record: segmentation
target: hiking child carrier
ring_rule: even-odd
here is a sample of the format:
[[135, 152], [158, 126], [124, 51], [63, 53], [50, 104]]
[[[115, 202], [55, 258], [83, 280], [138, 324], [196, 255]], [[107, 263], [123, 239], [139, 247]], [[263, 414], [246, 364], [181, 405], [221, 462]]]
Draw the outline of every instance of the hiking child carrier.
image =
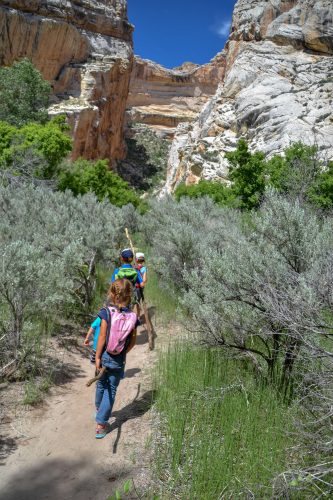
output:
[[114, 355], [120, 354], [124, 349], [127, 339], [131, 332], [136, 328], [137, 316], [134, 312], [129, 311], [129, 313], [115, 307], [106, 307], [107, 315], [107, 325], [106, 346], [106, 350], [109, 354]]

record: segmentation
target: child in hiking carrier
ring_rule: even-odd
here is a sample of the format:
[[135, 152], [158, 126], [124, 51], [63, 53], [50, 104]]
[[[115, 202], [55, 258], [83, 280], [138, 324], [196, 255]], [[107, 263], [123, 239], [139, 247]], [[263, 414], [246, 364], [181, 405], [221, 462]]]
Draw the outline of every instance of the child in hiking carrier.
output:
[[89, 344], [91, 336], [93, 336], [93, 345], [92, 349], [90, 353], [90, 359], [91, 363], [95, 364], [95, 358], [97, 346], [98, 339], [100, 331], [101, 320], [98, 316], [93, 322], [90, 327], [87, 333], [85, 338], [84, 343], [85, 346], [89, 346]]
[[101, 322], [100, 334], [98, 340], [96, 354], [96, 370], [100, 371], [102, 367], [107, 369], [97, 382], [95, 402], [96, 408], [96, 432], [95, 437], [98, 439], [105, 437], [107, 433], [111, 430], [108, 421], [111, 415], [118, 385], [124, 376], [124, 371], [126, 358], [126, 354], [135, 346], [136, 339], [137, 315], [129, 309], [132, 296], [132, 286], [129, 280], [122, 278], [112, 283], [108, 293], [108, 301], [113, 305], [102, 308], [99, 314]]

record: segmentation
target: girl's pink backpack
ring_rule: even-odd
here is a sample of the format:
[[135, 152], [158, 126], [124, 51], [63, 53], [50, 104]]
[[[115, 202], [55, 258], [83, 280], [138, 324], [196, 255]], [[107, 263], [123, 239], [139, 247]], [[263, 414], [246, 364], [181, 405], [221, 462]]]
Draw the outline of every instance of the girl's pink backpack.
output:
[[114, 307], [105, 307], [108, 314], [108, 318], [107, 323], [106, 351], [110, 354], [115, 355], [120, 354], [123, 350], [125, 346], [126, 340], [129, 335], [135, 329], [137, 321], [137, 315], [133, 312], [128, 312], [122, 311]]

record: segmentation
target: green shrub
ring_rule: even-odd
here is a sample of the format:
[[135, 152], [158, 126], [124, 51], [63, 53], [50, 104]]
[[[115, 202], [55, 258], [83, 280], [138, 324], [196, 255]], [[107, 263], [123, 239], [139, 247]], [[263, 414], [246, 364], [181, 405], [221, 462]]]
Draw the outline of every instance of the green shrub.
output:
[[318, 157], [318, 150], [316, 146], [308, 146], [298, 142], [286, 149], [284, 156], [277, 155], [267, 162], [265, 168], [267, 184], [273, 187], [280, 192], [286, 194], [294, 199], [297, 198], [302, 201], [306, 201], [320, 208], [327, 209], [333, 207], [333, 167], [331, 162], [326, 163]]
[[214, 181], [200, 181], [197, 185], [187, 186], [180, 184], [175, 191], [175, 196], [178, 201], [183, 196], [198, 198], [204, 196], [210, 196], [217, 204], [248, 210], [257, 209], [264, 198], [266, 190], [272, 187], [279, 192], [287, 195], [293, 199], [304, 201], [326, 210], [333, 208], [333, 163], [321, 160], [318, 155], [318, 149], [314, 146], [308, 146], [299, 142], [292, 145], [284, 151], [284, 155], [275, 155], [270, 160], [266, 160], [261, 152], [251, 153], [246, 142], [241, 139], [235, 151], [225, 154], [230, 164], [229, 176], [230, 186]]
[[124, 205], [131, 204], [136, 207], [140, 206], [141, 201], [139, 197], [131, 187], [117, 174], [109, 169], [107, 160], [99, 160], [94, 163], [84, 159], [80, 159], [66, 166], [59, 175], [59, 179], [58, 186], [59, 190], [64, 191], [68, 189], [72, 191], [75, 196], [81, 195], [92, 191], [100, 201], [108, 199], [112, 205], [120, 207]]
[[232, 183], [232, 188], [233, 194], [237, 197], [239, 208], [250, 210], [258, 207], [263, 197], [265, 189], [265, 179], [264, 175], [265, 169], [264, 154], [259, 152], [251, 153], [245, 140], [241, 139], [236, 150], [225, 155], [230, 164], [229, 178]]
[[208, 196], [216, 203], [220, 205], [232, 206], [235, 202], [235, 196], [232, 188], [220, 182], [216, 181], [200, 180], [198, 184], [187, 186], [183, 183], [179, 185], [176, 189], [174, 194], [177, 201], [179, 201], [181, 197], [186, 196], [192, 198], [199, 198], [204, 196]]
[[16, 128], [7, 124], [4, 122], [0, 122], [0, 164], [2, 168], [10, 171], [15, 175], [24, 175], [46, 179], [50, 179], [55, 175], [62, 160], [68, 155], [72, 148], [72, 141], [66, 132], [68, 128], [65, 122], [65, 117], [57, 117], [43, 125], [35, 123], [29, 123], [20, 128]]
[[29, 122], [45, 123], [48, 118], [47, 109], [51, 88], [50, 84], [44, 80], [40, 73], [29, 60], [24, 59], [19, 62], [15, 62], [11, 67], [0, 67], [0, 119], [9, 123], [17, 127], [20, 127]]

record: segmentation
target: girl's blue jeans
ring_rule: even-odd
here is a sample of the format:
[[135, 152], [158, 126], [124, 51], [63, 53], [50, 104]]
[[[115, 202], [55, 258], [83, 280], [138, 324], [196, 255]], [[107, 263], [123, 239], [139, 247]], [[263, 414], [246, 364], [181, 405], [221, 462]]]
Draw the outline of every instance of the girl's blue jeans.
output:
[[116, 370], [108, 370], [101, 379], [97, 381], [96, 387], [96, 391], [95, 402], [97, 412], [96, 417], [96, 422], [99, 424], [105, 425], [108, 421], [111, 415], [112, 410], [115, 399], [116, 394], [119, 383], [122, 377], [122, 371]]
[[102, 356], [102, 366], [104, 366], [108, 369], [101, 379], [97, 381], [96, 388], [95, 403], [97, 412], [96, 417], [96, 421], [98, 424], [105, 425], [108, 421], [111, 415], [112, 410], [118, 386], [120, 381], [124, 376], [125, 358], [125, 354], [120, 354], [116, 356], [111, 356], [105, 351]]

